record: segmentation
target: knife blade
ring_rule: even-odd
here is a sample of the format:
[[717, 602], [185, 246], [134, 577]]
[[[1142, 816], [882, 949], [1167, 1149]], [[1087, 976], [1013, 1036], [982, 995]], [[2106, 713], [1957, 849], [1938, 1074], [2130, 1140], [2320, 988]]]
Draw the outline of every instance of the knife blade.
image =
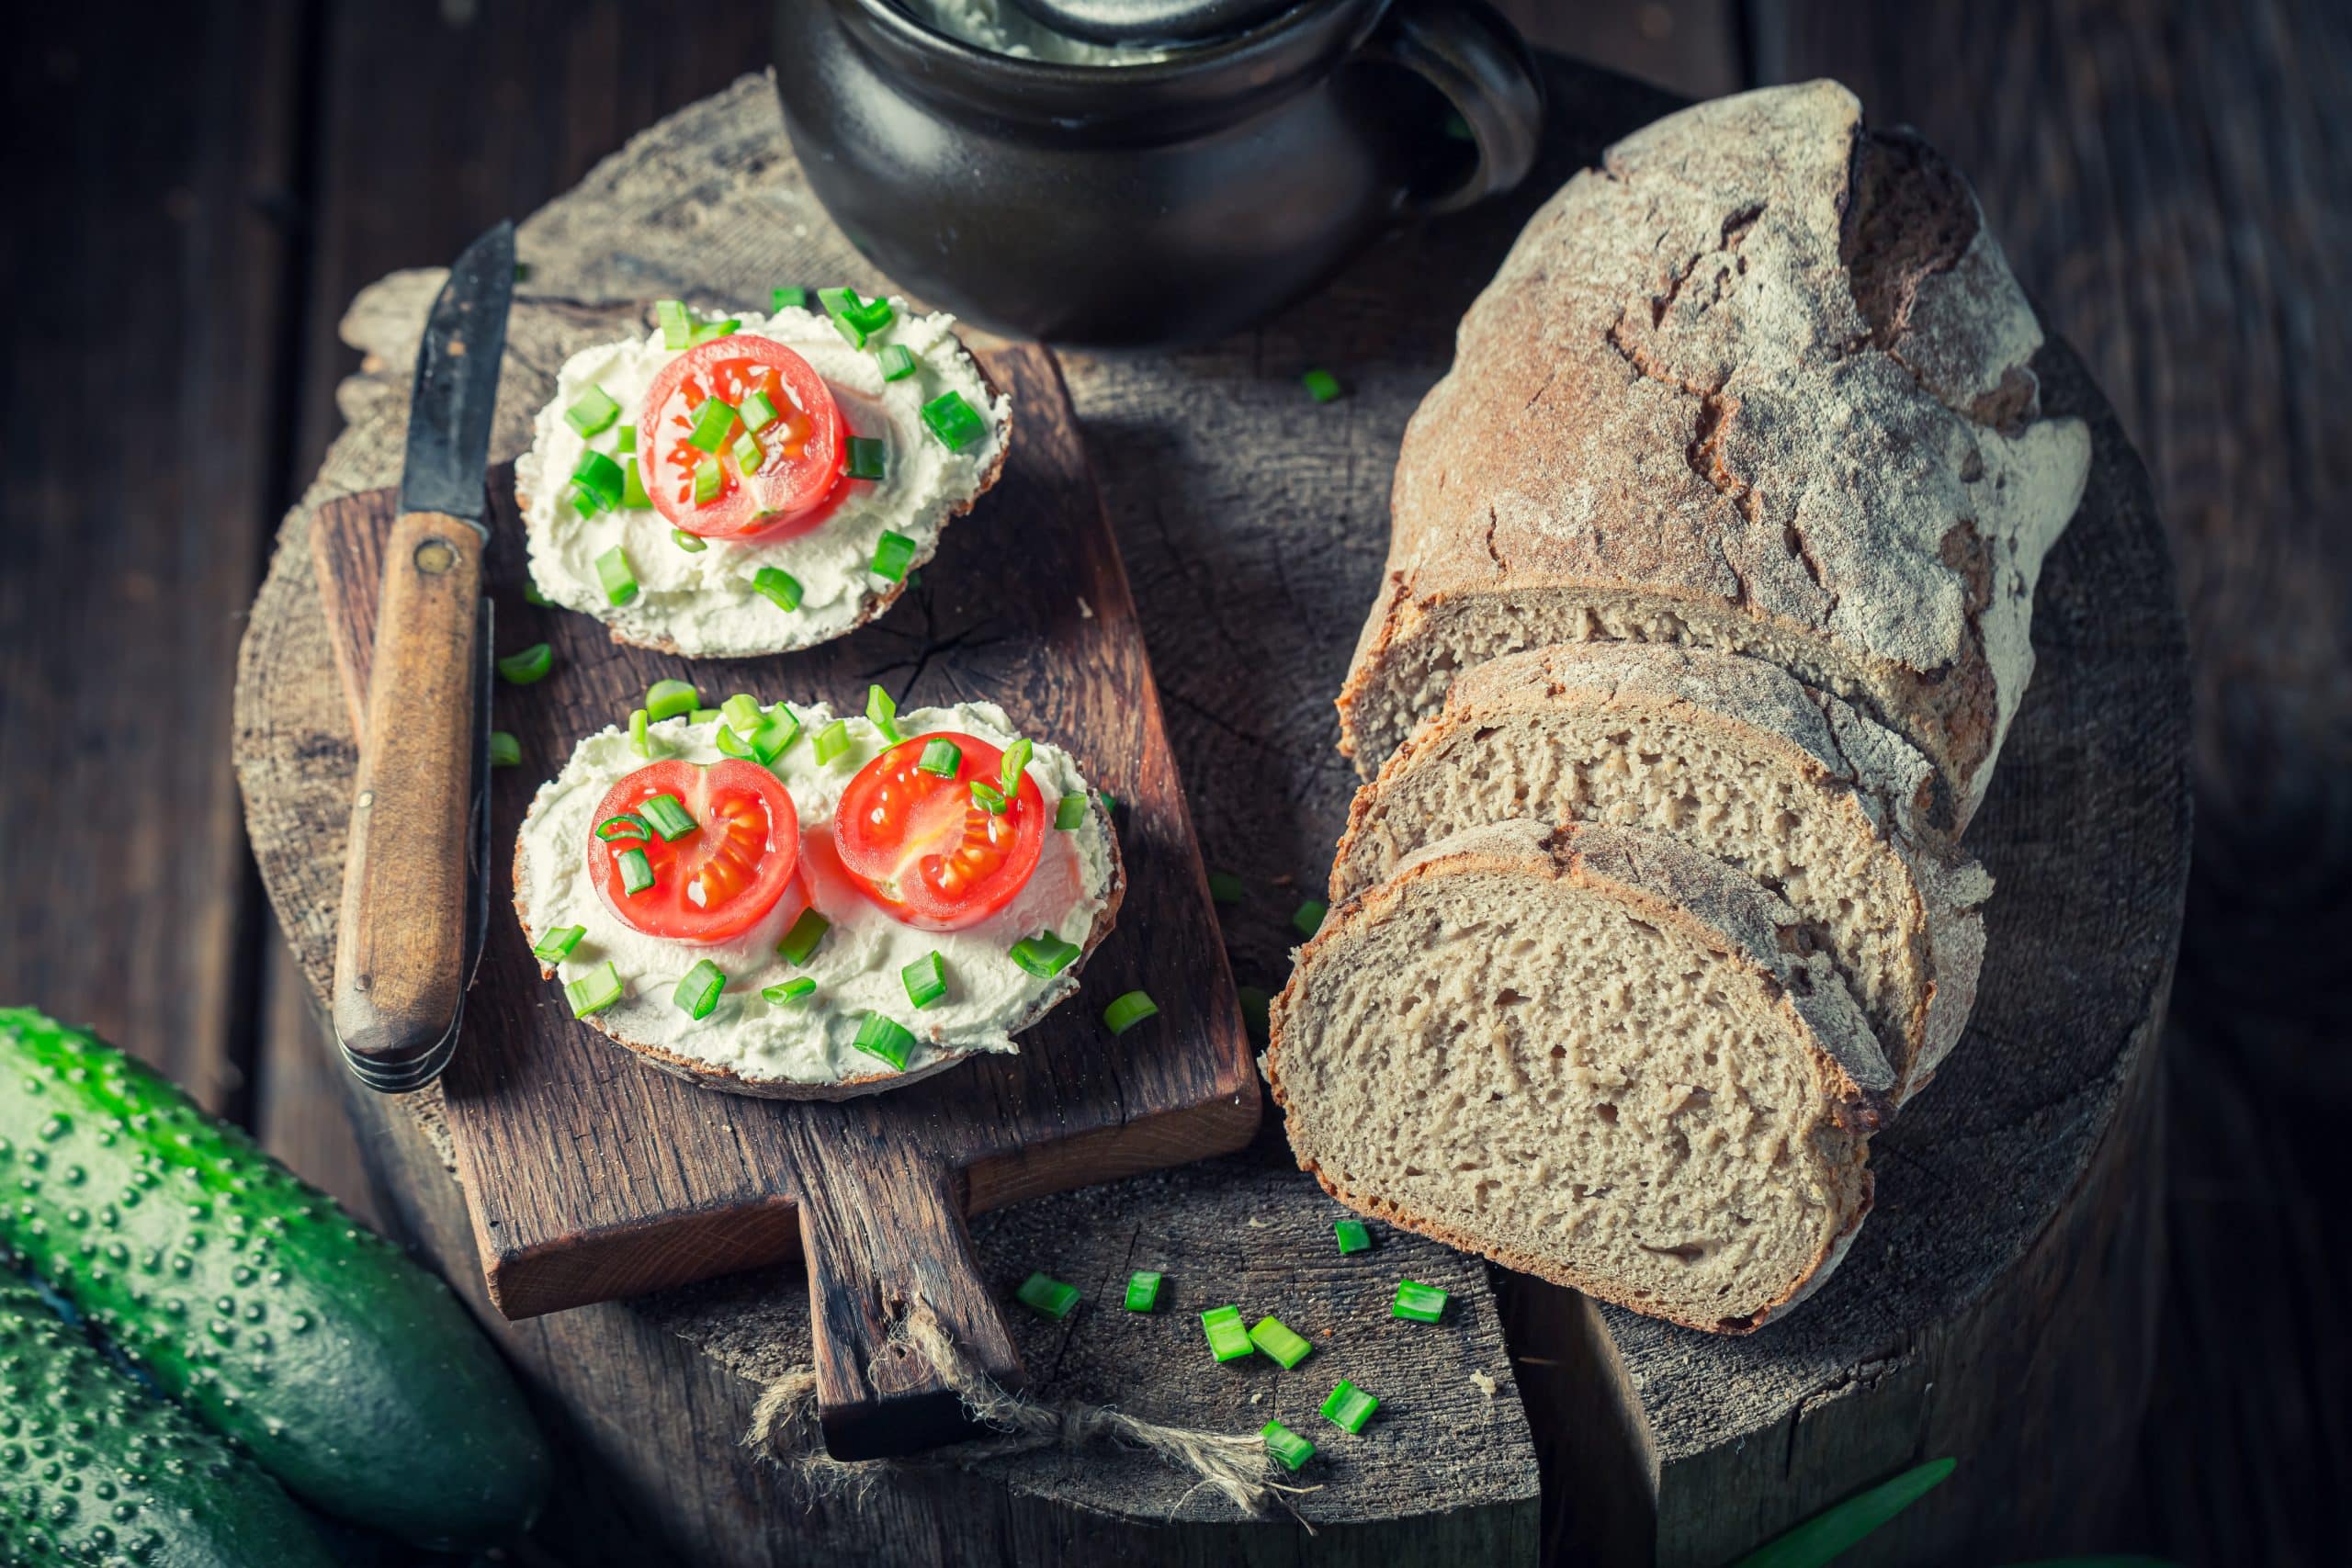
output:
[[419, 349], [398, 515], [386, 539], [374, 652], [351, 819], [333, 998], [334, 1027], [347, 1065], [361, 1081], [390, 1093], [422, 1088], [439, 1075], [456, 1046], [466, 991], [486, 932], [490, 623], [482, 591], [488, 447], [514, 273], [513, 226], [503, 222], [468, 247], [434, 303]]

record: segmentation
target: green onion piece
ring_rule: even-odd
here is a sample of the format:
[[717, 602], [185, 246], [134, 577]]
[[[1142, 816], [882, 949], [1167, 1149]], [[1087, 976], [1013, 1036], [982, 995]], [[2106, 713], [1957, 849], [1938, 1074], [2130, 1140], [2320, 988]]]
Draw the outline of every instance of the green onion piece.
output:
[[673, 1003], [695, 1021], [706, 1018], [716, 1007], [727, 981], [727, 976], [709, 959], [702, 959], [679, 982], [673, 992]]
[[1081, 1293], [1077, 1287], [1054, 1280], [1041, 1272], [1033, 1272], [1015, 1291], [1016, 1299], [1046, 1317], [1058, 1320], [1066, 1317], [1080, 1299]]
[[606, 842], [626, 839], [643, 840], [651, 838], [650, 830], [642, 818], [632, 813], [622, 813], [600, 822], [594, 829], [596, 836]]
[[625, 455], [633, 453], [636, 446], [637, 429], [634, 424], [623, 423], [616, 434], [616, 452]]
[[[1949, 1456], [1915, 1466], [1816, 1515], [1739, 1560], [1735, 1568], [1819, 1568], [1843, 1556], [1847, 1550], [1895, 1517], [1951, 1475], [1957, 1461]], [[2137, 1563], [2153, 1561], [2140, 1558], [2105, 1559], [2080, 1559], [2086, 1568], [2092, 1563]]]
[[894, 581], [903, 581], [917, 550], [916, 542], [910, 537], [891, 530], [883, 530], [876, 542], [870, 567], [875, 574]]
[[910, 1000], [919, 1010], [925, 1009], [944, 998], [947, 988], [943, 958], [934, 951], [901, 968], [901, 980]]
[[740, 693], [730, 696], [720, 705], [720, 712], [729, 725], [741, 732], [747, 733], [756, 728], [762, 721], [763, 712], [757, 701], [748, 694]]
[[[631, 456], [625, 458], [623, 466], [624, 482], [620, 505], [626, 510], [647, 510], [651, 508], [652, 502], [644, 486], [642, 474], [638, 457]], [[681, 547], [698, 550], [704, 547], [698, 541], [691, 546], [681, 543]], [[692, 536], [680, 535], [682, 539]]]
[[698, 825], [676, 795], [665, 793], [650, 797], [640, 806], [639, 813], [653, 830], [664, 842], [673, 842], [696, 830]]
[[723, 756], [744, 761], [757, 761], [749, 744], [730, 727], [722, 723], [715, 734], [714, 744]]
[[801, 583], [788, 573], [775, 566], [765, 566], [758, 569], [752, 580], [752, 589], [787, 612], [797, 610], [802, 602], [803, 591]]
[[633, 847], [619, 852], [616, 860], [622, 874], [625, 895], [635, 896], [650, 889], [655, 884], [655, 876], [644, 850]]
[[805, 965], [817, 949], [830, 929], [830, 921], [811, 907], [804, 909], [778, 943], [777, 953], [797, 968]]
[[802, 727], [798, 716], [786, 705], [779, 703], [768, 712], [759, 727], [746, 739], [755, 759], [763, 766], [771, 764], [789, 748], [800, 734]]
[[632, 710], [628, 724], [632, 750], [642, 757], [651, 759], [655, 754], [655, 744], [649, 732], [650, 721], [645, 709]]
[[894, 700], [877, 684], [870, 684], [865, 711], [866, 717], [887, 742], [896, 744], [903, 739], [895, 723], [898, 708]]
[[1158, 1014], [1159, 1010], [1147, 993], [1141, 990], [1134, 990], [1124, 994], [1114, 1000], [1103, 1012], [1103, 1021], [1114, 1036], [1122, 1035], [1140, 1022]]
[[645, 707], [650, 722], [658, 722], [690, 712], [699, 705], [699, 694], [694, 685], [683, 680], [662, 679], [654, 682], [648, 690]]
[[843, 475], [854, 479], [879, 481], [887, 477], [888, 444], [879, 438], [853, 436], [846, 439]]
[[610, 603], [616, 605], [627, 604], [637, 596], [639, 587], [623, 547], [616, 545], [600, 555], [595, 563], [600, 581]]
[[1099, 791], [1099, 796], [1106, 813], [1115, 818], [1120, 804], [1116, 796], [1107, 790]]
[[692, 329], [689, 346], [696, 346], [730, 335], [739, 330], [741, 324], [740, 320], [730, 318], [713, 322], [698, 323]]
[[919, 366], [913, 353], [903, 344], [886, 344], [876, 351], [876, 360], [886, 382], [894, 382], [913, 375]]
[[737, 419], [737, 409], [714, 397], [707, 399], [701, 405], [688, 432], [687, 442], [705, 452], [716, 454], [726, 445], [726, 435]]
[[1297, 1472], [1315, 1452], [1314, 1445], [1290, 1429], [1278, 1420], [1270, 1420], [1261, 1429], [1261, 1438], [1269, 1452], [1291, 1472]]
[[765, 452], [755, 436], [747, 430], [739, 436], [729, 448], [741, 470], [747, 475], [756, 473], [764, 461]]
[[493, 767], [508, 767], [519, 765], [521, 759], [518, 739], [512, 733], [494, 729], [488, 738], [488, 753], [490, 765]]
[[1004, 752], [1000, 775], [1000, 788], [1008, 798], [1014, 795], [1034, 755], [1034, 744], [1025, 738], [1018, 738]]
[[549, 606], [552, 602], [547, 598], [535, 581], [526, 578], [523, 590], [523, 596], [526, 603], [537, 606]]
[[958, 391], [951, 389], [922, 406], [921, 412], [925, 424], [939, 441], [952, 452], [961, 452], [986, 434], [987, 423]]
[[1241, 904], [1246, 897], [1246, 886], [1241, 878], [1229, 873], [1213, 871], [1207, 874], [1207, 886], [1213, 901], [1218, 905], [1233, 906]]
[[1270, 1035], [1270, 997], [1264, 989], [1255, 987], [1245, 986], [1238, 987], [1237, 994], [1248, 1034], [1253, 1043], [1261, 1045], [1268, 1042]]
[[807, 308], [809, 296], [806, 288], [789, 287], [778, 287], [772, 289], [772, 310], [781, 310], [787, 308]]
[[570, 486], [575, 500], [584, 515], [596, 515], [621, 503], [626, 488], [625, 472], [613, 457], [592, 450], [583, 452], [570, 479]]
[[1377, 1407], [1379, 1400], [1344, 1379], [1338, 1382], [1319, 1410], [1323, 1416], [1352, 1434], [1361, 1432]]
[[584, 926], [573, 925], [551, 928], [532, 949], [534, 955], [549, 964], [557, 963], [569, 955], [585, 935]]
[[567, 423], [583, 438], [594, 436], [611, 425], [619, 416], [620, 405], [600, 387], [593, 385], [584, 394], [566, 410], [564, 417]]
[[1311, 367], [1301, 375], [1301, 382], [1312, 399], [1318, 403], [1329, 403], [1342, 396], [1342, 388], [1336, 377], [1327, 370]]
[[1220, 1362], [1231, 1361], [1252, 1354], [1255, 1348], [1240, 1321], [1240, 1310], [1238, 1305], [1227, 1305], [1203, 1313], [1201, 1316], [1209, 1347], [1216, 1359]]
[[763, 391], [754, 391], [738, 406], [738, 415], [748, 432], [756, 432], [764, 428], [779, 416], [773, 402]]
[[576, 1018], [586, 1018], [609, 1007], [622, 998], [623, 987], [615, 964], [608, 960], [591, 972], [569, 982], [565, 987], [567, 999]]
[[1250, 1338], [1257, 1348], [1286, 1370], [1294, 1369], [1313, 1351], [1311, 1343], [1269, 1314], [1250, 1329]]
[[1164, 1275], [1156, 1271], [1139, 1270], [1132, 1273], [1125, 1289], [1124, 1304], [1127, 1311], [1148, 1313], [1155, 1310]]
[[817, 734], [812, 740], [815, 760], [821, 764], [830, 763], [849, 750], [850, 737], [846, 721], [836, 719]]
[[970, 784], [970, 792], [975, 803], [993, 816], [1004, 816], [1009, 809], [1010, 802], [1004, 793], [992, 784], [984, 781], [975, 780]]
[[1016, 941], [1009, 950], [1009, 955], [1019, 967], [1038, 977], [1050, 978], [1057, 976], [1083, 953], [1082, 947], [1063, 941], [1051, 931]]
[[1334, 1223], [1334, 1234], [1338, 1249], [1343, 1256], [1370, 1249], [1374, 1244], [1368, 1229], [1362, 1221], [1354, 1219], [1341, 1219]]
[[1319, 929], [1328, 913], [1328, 905], [1322, 900], [1309, 899], [1303, 902], [1294, 913], [1291, 923], [1302, 937], [1312, 938]]
[[1088, 811], [1087, 797], [1084, 794], [1072, 794], [1062, 796], [1057, 804], [1053, 826], [1058, 830], [1072, 832], [1083, 824]]
[[944, 739], [935, 739], [926, 744], [917, 764], [917, 768], [940, 777], [953, 779], [960, 767], [961, 758], [960, 749], [953, 742]]
[[1395, 1318], [1433, 1324], [1441, 1319], [1450, 1293], [1443, 1290], [1405, 1280], [1399, 1281], [1392, 1306], [1392, 1314]]
[[673, 528], [673, 544], [681, 550], [687, 553], [704, 553], [708, 547], [706, 540], [684, 530]]
[[857, 324], [853, 314], [859, 307], [858, 298], [853, 289], [839, 287], [818, 289], [817, 299], [820, 306], [853, 348], [864, 348], [866, 334], [863, 327]]
[[917, 1042], [914, 1034], [893, 1021], [878, 1013], [867, 1012], [853, 1043], [855, 1048], [887, 1062], [895, 1069], [903, 1070]]
[[805, 1000], [815, 993], [818, 985], [814, 979], [807, 976], [797, 976], [775, 986], [764, 987], [760, 995], [772, 1005], [787, 1005]]
[[714, 460], [702, 462], [695, 470], [692, 495], [694, 504], [698, 507], [707, 505], [718, 499], [725, 484], [725, 473], [721, 464]]
[[656, 302], [655, 310], [666, 350], [680, 351], [691, 346], [692, 322], [682, 301], [666, 299]]
[[691, 711], [690, 723], [697, 726], [717, 721], [721, 716], [718, 709], [697, 707]]

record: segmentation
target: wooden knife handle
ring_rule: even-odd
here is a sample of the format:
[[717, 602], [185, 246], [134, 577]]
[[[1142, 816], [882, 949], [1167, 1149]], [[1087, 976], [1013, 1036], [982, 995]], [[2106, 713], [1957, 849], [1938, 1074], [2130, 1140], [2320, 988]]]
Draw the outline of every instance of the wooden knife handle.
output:
[[333, 1006], [334, 1025], [345, 1050], [360, 1062], [397, 1066], [431, 1051], [454, 1028], [462, 1004], [475, 720], [476, 640], [485, 539], [473, 525], [438, 513], [407, 513], [397, 519], [384, 547], [384, 573], [340, 913]]

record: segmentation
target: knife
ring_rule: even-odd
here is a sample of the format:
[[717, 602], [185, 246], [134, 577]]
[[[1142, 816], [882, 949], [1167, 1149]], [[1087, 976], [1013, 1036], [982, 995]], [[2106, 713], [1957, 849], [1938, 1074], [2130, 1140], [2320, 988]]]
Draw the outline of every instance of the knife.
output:
[[514, 228], [503, 221], [472, 243], [456, 263], [428, 317], [417, 360], [397, 520], [389, 532], [339, 920], [332, 1016], [346, 1065], [364, 1084], [390, 1093], [422, 1088], [438, 1077], [455, 1047], [464, 1000], [487, 926], [490, 610], [482, 596], [488, 445], [514, 273]]

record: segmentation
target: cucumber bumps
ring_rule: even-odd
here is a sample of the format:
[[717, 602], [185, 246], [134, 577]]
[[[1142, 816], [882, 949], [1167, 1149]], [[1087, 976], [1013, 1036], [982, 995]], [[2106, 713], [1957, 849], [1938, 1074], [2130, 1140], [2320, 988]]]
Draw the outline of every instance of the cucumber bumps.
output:
[[12, 1250], [206, 1424], [243, 1444], [287, 1489], [323, 1511], [428, 1547], [475, 1547], [515, 1534], [535, 1513], [548, 1483], [548, 1457], [508, 1371], [444, 1285], [257, 1148], [243, 1133], [205, 1114], [168, 1081], [91, 1035], [25, 1009], [0, 1009], [0, 1249]]
[[332, 1568], [333, 1560], [277, 1484], [183, 1410], [140, 1387], [55, 1314], [31, 1285], [0, 1269], [0, 1560], [8, 1562], [165, 1562], [191, 1568]]

